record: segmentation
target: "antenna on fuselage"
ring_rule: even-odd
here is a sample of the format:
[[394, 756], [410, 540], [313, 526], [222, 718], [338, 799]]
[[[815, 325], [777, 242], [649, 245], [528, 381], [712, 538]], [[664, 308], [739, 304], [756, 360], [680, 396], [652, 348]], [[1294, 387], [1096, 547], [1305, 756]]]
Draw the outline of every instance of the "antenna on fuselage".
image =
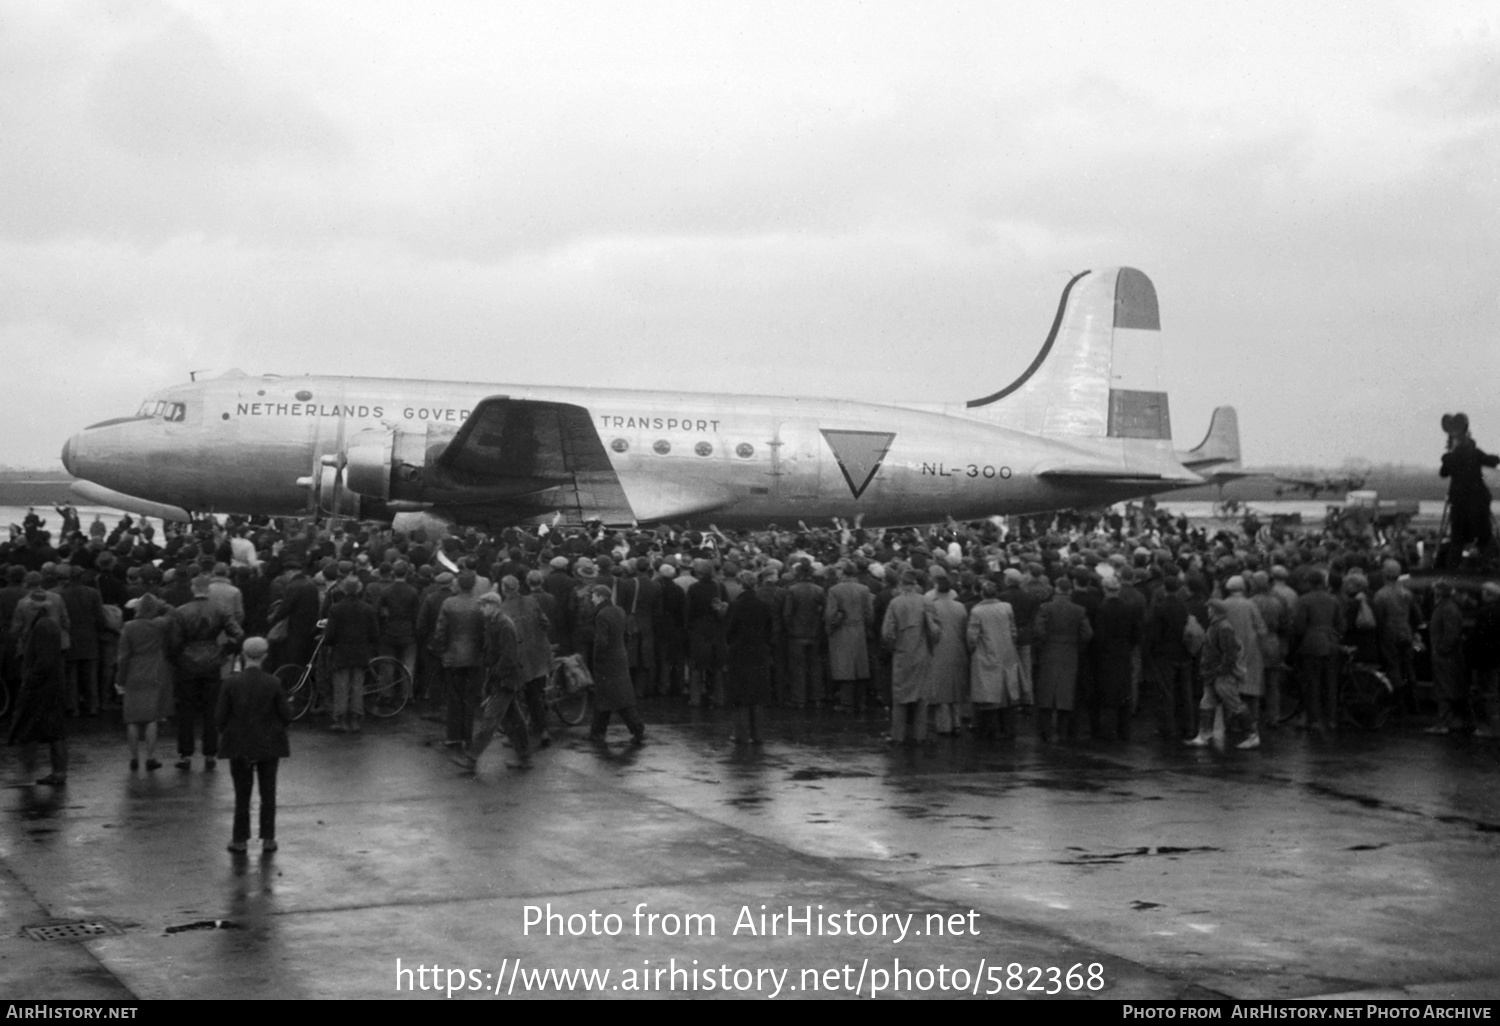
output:
[[190, 381], [196, 383], [196, 374], [205, 372], [209, 369], [205, 368], [204, 369], [190, 370]]

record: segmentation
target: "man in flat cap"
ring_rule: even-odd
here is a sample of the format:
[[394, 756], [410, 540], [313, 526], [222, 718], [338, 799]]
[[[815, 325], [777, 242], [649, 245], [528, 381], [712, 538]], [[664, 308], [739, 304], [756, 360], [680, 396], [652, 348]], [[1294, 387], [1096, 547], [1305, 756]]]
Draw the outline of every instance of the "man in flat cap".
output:
[[242, 643], [243, 670], [226, 678], [218, 696], [214, 717], [220, 735], [219, 752], [229, 760], [235, 795], [235, 806], [229, 851], [237, 853], [246, 851], [250, 835], [250, 796], [257, 784], [260, 792], [259, 831], [264, 853], [276, 851], [276, 791], [279, 760], [290, 755], [286, 728], [292, 717], [288, 699], [277, 678], [262, 668], [269, 649], [265, 638], [249, 637]]

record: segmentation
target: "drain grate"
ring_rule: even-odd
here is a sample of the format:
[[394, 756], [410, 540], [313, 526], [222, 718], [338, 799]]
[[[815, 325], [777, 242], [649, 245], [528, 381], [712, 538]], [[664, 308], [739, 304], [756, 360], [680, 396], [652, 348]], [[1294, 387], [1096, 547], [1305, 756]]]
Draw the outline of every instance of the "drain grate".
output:
[[74, 921], [23, 927], [22, 933], [33, 941], [47, 942], [51, 941], [72, 942], [88, 941], [102, 936], [121, 935], [124, 931], [114, 924], [105, 920], [79, 920]]

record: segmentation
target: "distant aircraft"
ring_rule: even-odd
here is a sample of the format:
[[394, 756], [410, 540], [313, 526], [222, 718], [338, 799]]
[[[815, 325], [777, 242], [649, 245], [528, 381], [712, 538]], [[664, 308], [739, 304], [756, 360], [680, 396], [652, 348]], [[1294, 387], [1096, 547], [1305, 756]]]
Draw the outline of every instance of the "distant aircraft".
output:
[[1005, 388], [961, 405], [899, 406], [844, 400], [334, 377], [247, 376], [238, 372], [166, 388], [150, 396], [135, 415], [91, 425], [68, 440], [61, 454], [79, 500], [173, 520], [198, 512], [344, 517], [388, 521], [403, 513], [492, 529], [517, 523], [712, 524], [734, 527], [858, 517], [872, 527], [1092, 506], [1205, 482], [1192, 468], [1237, 464], [1238, 438], [1233, 409], [1219, 408], [1204, 444], [1185, 454], [1172, 449], [1167, 395], [1158, 387], [1159, 319], [1156, 290], [1147, 276], [1131, 267], [1076, 274], [1065, 287], [1050, 331], [1029, 367]]

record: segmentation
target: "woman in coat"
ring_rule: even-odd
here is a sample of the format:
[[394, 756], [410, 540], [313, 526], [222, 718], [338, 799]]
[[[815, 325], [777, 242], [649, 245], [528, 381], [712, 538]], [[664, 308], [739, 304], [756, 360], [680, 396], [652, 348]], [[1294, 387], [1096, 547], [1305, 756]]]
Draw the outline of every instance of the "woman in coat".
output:
[[997, 728], [1006, 736], [1012, 736], [1015, 730], [1010, 710], [1029, 701], [1016, 642], [1017, 630], [1013, 606], [998, 599], [999, 588], [993, 581], [985, 580], [981, 586], [981, 599], [970, 612], [966, 633], [967, 646], [970, 652], [970, 699], [974, 705], [979, 736], [990, 738], [996, 736]]
[[1041, 737], [1047, 741], [1066, 729], [1074, 708], [1081, 653], [1085, 652], [1094, 635], [1085, 609], [1072, 601], [1072, 581], [1064, 575], [1056, 581], [1054, 597], [1042, 605], [1037, 618], [1034, 637], [1039, 649], [1039, 667], [1036, 684], [1036, 704], [1044, 713], [1040, 721]]
[[771, 609], [756, 593], [757, 577], [753, 571], [742, 571], [737, 578], [743, 589], [730, 605], [725, 620], [727, 652], [726, 696], [736, 712], [735, 744], [760, 743], [758, 724], [758, 707], [774, 700], [771, 677], [773, 617]]
[[146, 770], [157, 770], [161, 764], [155, 757], [159, 723], [174, 714], [172, 665], [167, 652], [171, 615], [171, 610], [152, 594], [148, 593], [131, 602], [135, 617], [123, 625], [119, 641], [116, 686], [123, 698], [123, 719], [126, 726], [130, 770], [139, 768], [139, 744], [144, 730], [146, 746]]

